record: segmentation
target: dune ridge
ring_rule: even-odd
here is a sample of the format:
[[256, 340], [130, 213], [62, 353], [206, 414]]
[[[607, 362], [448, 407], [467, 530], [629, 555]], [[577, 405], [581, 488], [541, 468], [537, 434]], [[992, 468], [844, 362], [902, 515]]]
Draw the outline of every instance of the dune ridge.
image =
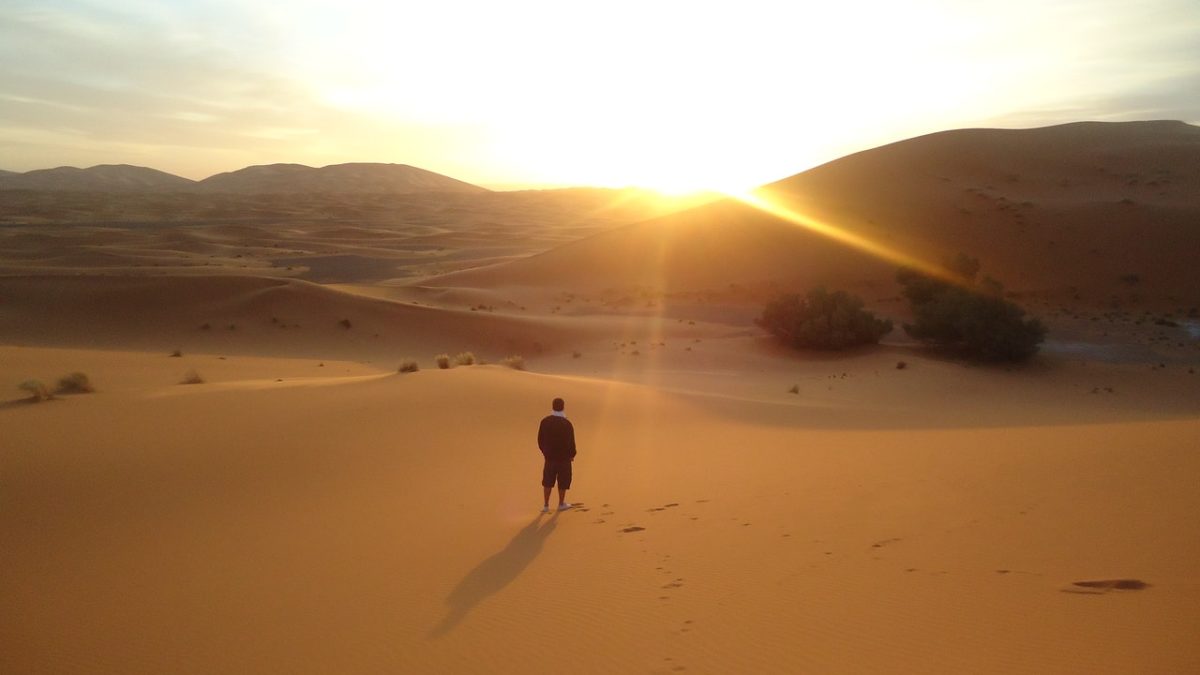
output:
[[[1200, 128], [1178, 122], [1094, 123], [1021, 130], [964, 130], [940, 132], [857, 153], [758, 189], [757, 196], [933, 263], [960, 252], [982, 258], [985, 269], [1015, 291], [1083, 291], [1093, 303], [1104, 301], [1122, 288], [1120, 277], [1132, 274], [1141, 277], [1145, 289], [1200, 299], [1189, 251], [1200, 249], [1200, 201]], [[428, 279], [427, 285], [602, 287], [621, 284], [651, 286], [674, 292], [718, 288], [731, 284], [882, 284], [890, 288], [895, 267], [735, 200], [727, 200], [604, 233], [524, 259]]]

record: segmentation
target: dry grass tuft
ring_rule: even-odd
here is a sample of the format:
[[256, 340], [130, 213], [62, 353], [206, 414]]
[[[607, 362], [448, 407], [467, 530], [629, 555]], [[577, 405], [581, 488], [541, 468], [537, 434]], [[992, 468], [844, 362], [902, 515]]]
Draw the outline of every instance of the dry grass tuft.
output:
[[467, 352], [462, 352], [455, 356], [455, 360], [456, 364], [462, 366], [470, 366], [476, 364], [476, 357], [472, 352], [466, 351]]
[[398, 368], [398, 372], [405, 373], [417, 372], [419, 369], [418, 363], [412, 359], [403, 359]]
[[40, 380], [30, 379], [21, 383], [18, 388], [29, 393], [31, 402], [39, 402], [49, 400], [53, 398], [47, 387]]
[[189, 370], [185, 375], [183, 381], [182, 379], [181, 384], [201, 384], [206, 381], [194, 370]]
[[448, 354], [444, 354], [435, 355], [434, 359], [436, 364], [439, 369], [449, 369], [451, 366], [450, 358]]
[[502, 362], [507, 367], [517, 370], [524, 370], [526, 369], [524, 357], [516, 354], [505, 358]]
[[58, 383], [58, 387], [56, 393], [68, 394], [87, 393], [93, 393], [95, 390], [88, 377], [85, 373], [79, 372], [73, 372], [61, 378]]

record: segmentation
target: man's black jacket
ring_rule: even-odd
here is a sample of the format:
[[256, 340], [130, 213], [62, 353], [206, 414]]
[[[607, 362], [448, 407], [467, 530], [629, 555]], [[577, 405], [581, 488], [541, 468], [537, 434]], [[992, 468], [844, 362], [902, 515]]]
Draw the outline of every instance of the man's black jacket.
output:
[[541, 422], [538, 434], [538, 446], [546, 459], [556, 461], [573, 460], [576, 454], [576, 450], [573, 426], [565, 417], [551, 415], [544, 418]]

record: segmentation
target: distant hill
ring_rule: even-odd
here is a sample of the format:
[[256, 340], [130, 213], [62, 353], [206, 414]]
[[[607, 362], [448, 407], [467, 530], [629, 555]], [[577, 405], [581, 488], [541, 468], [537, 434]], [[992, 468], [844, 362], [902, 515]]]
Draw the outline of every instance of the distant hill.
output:
[[365, 163], [348, 163], [316, 168], [298, 164], [278, 164], [255, 166], [208, 177], [195, 185], [200, 191], [248, 194], [309, 193], [408, 193], [431, 192], [488, 192], [483, 188], [439, 174], [403, 164]]
[[150, 168], [128, 165], [99, 165], [84, 169], [69, 167], [35, 170], [24, 173], [0, 172], [0, 190], [18, 189], [48, 191], [138, 192], [179, 191], [189, 189], [196, 183], [192, 180]]
[[[929, 261], [939, 261], [959, 251], [981, 258], [985, 270], [1014, 289], [1093, 289], [1092, 296], [1130, 290], [1117, 279], [1137, 275], [1143, 288], [1200, 290], [1195, 254], [1200, 248], [1200, 129], [1182, 122], [1083, 123], [1028, 130], [975, 129], [940, 132], [857, 153], [760, 188], [756, 195], [802, 214], [814, 216], [842, 230]], [[491, 287], [515, 285], [555, 288], [602, 288], [639, 285], [670, 290], [709, 289], [771, 281], [788, 285], [891, 286], [896, 264], [840, 243], [732, 198], [604, 233], [524, 259], [425, 280], [430, 285]]]
[[150, 193], [181, 192], [240, 194], [285, 194], [308, 193], [345, 194], [407, 194], [433, 192], [486, 193], [487, 189], [432, 172], [403, 164], [349, 163], [316, 168], [298, 164], [278, 164], [254, 166], [219, 174], [197, 181], [149, 168], [126, 165], [101, 165], [88, 168], [62, 167], [19, 173], [0, 171], [0, 190]]

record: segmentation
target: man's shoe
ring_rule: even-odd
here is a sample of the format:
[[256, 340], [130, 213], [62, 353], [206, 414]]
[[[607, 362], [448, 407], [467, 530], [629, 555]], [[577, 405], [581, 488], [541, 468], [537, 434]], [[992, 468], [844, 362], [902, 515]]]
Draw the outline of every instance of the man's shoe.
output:
[[541, 510], [541, 513], [549, 513], [550, 511], [549, 506], [545, 504]]
[[559, 511], [563, 511], [571, 508], [573, 504], [567, 503], [561, 503], [557, 506]]

